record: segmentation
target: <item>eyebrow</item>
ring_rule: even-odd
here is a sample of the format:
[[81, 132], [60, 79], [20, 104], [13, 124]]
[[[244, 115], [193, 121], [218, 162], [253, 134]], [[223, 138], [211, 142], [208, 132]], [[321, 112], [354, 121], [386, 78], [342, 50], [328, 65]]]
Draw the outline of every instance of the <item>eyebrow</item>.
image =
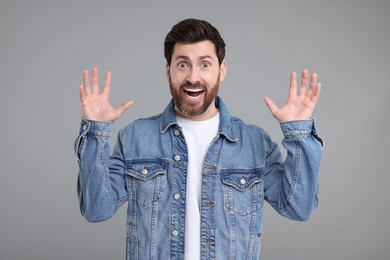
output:
[[[180, 55], [176, 57], [175, 60], [181, 59], [185, 59], [184, 60], [188, 61], [191, 59], [187, 56], [183, 55]], [[214, 60], [213, 57], [212, 57], [209, 55], [203, 55], [205, 56], [201, 56], [200, 55], [199, 60], [209, 59]]]
[[180, 55], [176, 57], [175, 60], [184, 59], [185, 60], [189, 60], [189, 57], [188, 56]]

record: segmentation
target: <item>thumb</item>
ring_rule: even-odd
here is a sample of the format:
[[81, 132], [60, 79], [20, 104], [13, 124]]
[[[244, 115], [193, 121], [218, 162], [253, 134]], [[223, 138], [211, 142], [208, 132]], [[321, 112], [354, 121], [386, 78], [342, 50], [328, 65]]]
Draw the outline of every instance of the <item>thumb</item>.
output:
[[115, 110], [114, 120], [112, 121], [114, 121], [120, 117], [134, 102], [131, 100], [127, 100], [129, 101], [124, 102], [116, 109]]
[[124, 102], [120, 105], [120, 107], [119, 108], [121, 112], [121, 114], [127, 110], [134, 102], [133, 100], [128, 100]]
[[268, 98], [270, 97], [265, 97], [264, 100], [269, 109], [273, 115], [280, 109], [275, 105], [275, 104], [272, 99]]

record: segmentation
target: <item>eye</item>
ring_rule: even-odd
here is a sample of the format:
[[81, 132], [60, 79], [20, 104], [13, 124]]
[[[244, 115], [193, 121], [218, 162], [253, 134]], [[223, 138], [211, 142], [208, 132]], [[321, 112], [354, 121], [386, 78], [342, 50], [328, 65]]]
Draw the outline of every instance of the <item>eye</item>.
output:
[[212, 65], [208, 62], [203, 62], [201, 66], [202, 66], [202, 68], [206, 69], [210, 67]]
[[183, 62], [179, 62], [181, 63], [178, 63], [178, 68], [180, 69], [184, 69], [188, 67], [187, 63]]

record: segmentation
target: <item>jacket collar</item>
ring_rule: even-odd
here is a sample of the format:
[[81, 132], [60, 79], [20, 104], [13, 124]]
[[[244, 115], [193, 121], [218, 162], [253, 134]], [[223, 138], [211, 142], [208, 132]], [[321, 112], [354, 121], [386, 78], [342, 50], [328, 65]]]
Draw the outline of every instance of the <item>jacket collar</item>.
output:
[[[219, 135], [224, 135], [228, 140], [233, 142], [238, 140], [234, 127], [233, 123], [232, 118], [221, 98], [217, 96], [215, 102], [217, 108], [219, 109], [220, 115]], [[174, 103], [173, 99], [172, 99], [162, 114], [162, 118], [160, 128], [160, 133], [164, 133], [169, 127], [178, 125], [176, 118], [176, 115], [174, 107]]]

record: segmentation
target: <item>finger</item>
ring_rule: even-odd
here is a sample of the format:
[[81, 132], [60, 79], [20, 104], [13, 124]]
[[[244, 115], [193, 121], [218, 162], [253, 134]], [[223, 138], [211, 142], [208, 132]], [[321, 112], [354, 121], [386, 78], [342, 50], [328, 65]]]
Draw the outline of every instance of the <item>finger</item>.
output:
[[317, 84], [317, 77], [318, 77], [316, 73], [313, 73], [311, 77], [310, 87], [308, 89], [306, 93], [306, 96], [310, 96], [309, 97], [315, 92]]
[[297, 80], [296, 82], [297, 77], [296, 72], [292, 72], [290, 78], [290, 96], [294, 96], [297, 95]]
[[128, 109], [132, 104], [133, 106], [134, 101], [132, 100], [127, 100], [127, 101], [121, 104], [119, 108], [120, 108], [121, 111], [122, 109], [122, 113]]
[[81, 103], [83, 103], [86, 97], [86, 95], [83, 84], [80, 84], [79, 91], [80, 99]]
[[317, 102], [321, 92], [321, 83], [318, 83], [316, 87], [313, 95], [312, 98], [311, 97], [313, 103], [316, 104], [316, 102]]
[[302, 71], [302, 75], [300, 88], [299, 93], [300, 95], [304, 93], [305, 93], [307, 87], [308, 81], [308, 71], [309, 70], [305, 69]]
[[90, 83], [89, 78], [89, 74], [88, 70], [84, 70], [83, 72], [83, 76], [84, 88], [85, 93], [87, 96], [91, 94]]
[[98, 70], [95, 66], [92, 70], [92, 92], [96, 94], [99, 93], [98, 80]]
[[264, 100], [270, 111], [271, 111], [272, 115], [276, 115], [275, 114], [279, 109], [275, 104], [272, 99], [268, 98], [270, 97], [265, 97]]
[[120, 105], [116, 110], [116, 119], [120, 117], [134, 102], [131, 100], [129, 100], [125, 102]]
[[105, 95], [109, 95], [110, 90], [111, 78], [111, 73], [112, 72], [108, 71], [106, 73], [104, 85], [103, 92]]

